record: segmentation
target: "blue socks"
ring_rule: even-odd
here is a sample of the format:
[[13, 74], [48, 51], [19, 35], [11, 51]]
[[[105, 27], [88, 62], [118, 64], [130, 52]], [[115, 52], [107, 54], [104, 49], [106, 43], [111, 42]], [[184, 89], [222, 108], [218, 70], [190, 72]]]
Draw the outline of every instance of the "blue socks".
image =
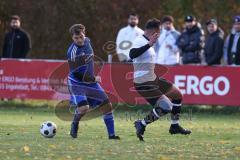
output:
[[107, 113], [103, 115], [103, 119], [105, 123], [108, 133], [109, 136], [114, 136], [115, 134], [114, 124], [114, 120], [113, 113], [111, 112], [109, 113]]
[[73, 118], [73, 123], [77, 123], [78, 124], [80, 120], [83, 115], [81, 113], [80, 114], [76, 108]]

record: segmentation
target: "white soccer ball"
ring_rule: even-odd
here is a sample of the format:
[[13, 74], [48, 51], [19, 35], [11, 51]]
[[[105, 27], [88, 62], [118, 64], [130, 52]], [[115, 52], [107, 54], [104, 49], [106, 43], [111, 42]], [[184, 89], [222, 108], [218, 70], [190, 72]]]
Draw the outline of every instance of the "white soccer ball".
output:
[[55, 123], [50, 121], [46, 121], [45, 123], [44, 121], [40, 127], [40, 131], [41, 135], [45, 137], [46, 138], [52, 138], [56, 135], [57, 127]]

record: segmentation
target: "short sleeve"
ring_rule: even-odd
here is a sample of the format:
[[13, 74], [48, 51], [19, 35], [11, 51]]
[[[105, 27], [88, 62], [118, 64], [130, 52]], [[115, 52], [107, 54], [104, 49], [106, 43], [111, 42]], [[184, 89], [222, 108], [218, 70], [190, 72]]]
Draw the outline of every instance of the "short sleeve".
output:
[[141, 39], [142, 38], [137, 37], [134, 41], [133, 43], [133, 47], [131, 48], [139, 48], [147, 44], [146, 42]]

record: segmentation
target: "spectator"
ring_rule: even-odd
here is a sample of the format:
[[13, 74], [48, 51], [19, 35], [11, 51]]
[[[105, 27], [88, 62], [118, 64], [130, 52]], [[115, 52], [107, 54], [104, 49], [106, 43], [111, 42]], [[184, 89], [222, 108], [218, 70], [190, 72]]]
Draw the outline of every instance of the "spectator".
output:
[[30, 39], [28, 35], [21, 27], [21, 21], [19, 16], [17, 15], [12, 15], [10, 23], [11, 31], [6, 34], [4, 40], [3, 50], [2, 57], [5, 58], [25, 58], [31, 47]]
[[132, 47], [132, 43], [135, 38], [139, 35], [141, 35], [143, 34], [143, 30], [138, 27], [139, 19], [138, 15], [136, 14], [130, 14], [128, 20], [128, 26], [125, 27], [121, 29], [118, 33], [116, 42], [117, 48], [117, 52], [120, 62], [126, 62], [130, 61], [129, 52]]
[[185, 29], [177, 41], [177, 44], [181, 51], [182, 60], [183, 64], [200, 64], [202, 60], [201, 58], [203, 53], [204, 41], [204, 33], [199, 23], [197, 23], [196, 18], [193, 16], [186, 16], [185, 19]]
[[213, 19], [211, 19], [206, 23], [207, 27], [207, 29], [209, 33], [208, 37], [207, 37], [204, 49], [204, 53], [206, 62], [208, 65], [217, 65], [221, 64], [221, 59], [223, 54], [224, 38], [224, 32], [218, 26], [217, 20]]
[[240, 65], [240, 38], [239, 40], [240, 34], [240, 15], [234, 17], [234, 21], [233, 28], [230, 35], [227, 36], [224, 47], [224, 59], [227, 64], [232, 65]]
[[162, 20], [163, 26], [163, 28], [160, 34], [160, 36], [158, 40], [158, 43], [155, 45], [159, 46], [155, 48], [157, 48], [157, 58], [156, 63], [161, 64], [171, 65], [175, 65], [179, 63], [179, 50], [176, 44], [176, 40], [179, 38], [180, 34], [179, 32], [175, 30], [173, 23], [174, 23], [174, 20], [172, 16], [164, 16]]

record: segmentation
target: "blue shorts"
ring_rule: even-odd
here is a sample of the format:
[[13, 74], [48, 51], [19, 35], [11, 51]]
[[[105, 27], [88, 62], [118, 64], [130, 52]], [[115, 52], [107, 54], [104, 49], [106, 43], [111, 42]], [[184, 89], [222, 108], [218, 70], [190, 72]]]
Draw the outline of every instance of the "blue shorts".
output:
[[97, 83], [86, 83], [78, 82], [71, 80], [68, 79], [68, 86], [70, 94], [70, 103], [71, 105], [80, 107], [81, 106], [88, 105], [92, 108], [105, 104], [109, 103], [109, 99], [103, 88]]

